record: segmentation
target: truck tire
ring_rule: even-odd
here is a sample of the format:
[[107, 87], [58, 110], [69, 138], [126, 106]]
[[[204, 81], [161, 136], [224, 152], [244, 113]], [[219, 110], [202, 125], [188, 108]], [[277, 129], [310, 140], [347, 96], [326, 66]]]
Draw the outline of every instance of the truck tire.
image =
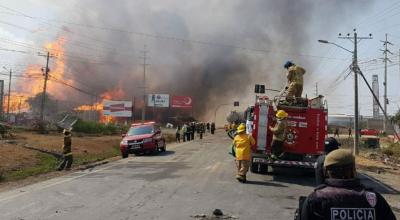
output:
[[252, 163], [250, 169], [252, 173], [263, 174], [268, 174], [268, 166], [267, 164], [257, 163]]
[[121, 154], [122, 158], [127, 158], [129, 155], [129, 153], [124, 151], [121, 151]]

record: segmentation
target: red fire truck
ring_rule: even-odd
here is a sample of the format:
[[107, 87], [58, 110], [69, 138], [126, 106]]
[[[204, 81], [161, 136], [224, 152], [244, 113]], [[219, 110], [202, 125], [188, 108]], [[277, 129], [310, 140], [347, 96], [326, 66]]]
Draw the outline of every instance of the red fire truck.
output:
[[[247, 111], [246, 115], [250, 115], [249, 119], [252, 121], [252, 135], [256, 141], [256, 145], [252, 149], [251, 171], [254, 173], [268, 173], [268, 167], [297, 167], [310, 169], [314, 169], [317, 157], [323, 153], [324, 147], [324, 140], [327, 133], [327, 108], [322, 96], [311, 99], [302, 99], [303, 104], [297, 105], [288, 105], [283, 102], [276, 104], [264, 97], [264, 99], [258, 99], [257, 103], [251, 109], [251, 113]], [[275, 112], [280, 109], [285, 110], [288, 114], [288, 128], [286, 134], [286, 139], [284, 145], [284, 155], [277, 160], [270, 160], [271, 151], [272, 133], [268, 127], [275, 125]]]

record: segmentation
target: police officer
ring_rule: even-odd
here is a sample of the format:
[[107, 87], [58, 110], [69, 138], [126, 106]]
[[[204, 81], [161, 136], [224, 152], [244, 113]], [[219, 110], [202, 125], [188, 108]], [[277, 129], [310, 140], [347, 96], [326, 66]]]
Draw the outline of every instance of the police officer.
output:
[[303, 203], [300, 218], [302, 220], [336, 219], [367, 220], [395, 220], [396, 218], [386, 200], [378, 193], [371, 189], [367, 189], [361, 184], [359, 179], [354, 176], [356, 176], [355, 163], [355, 158], [350, 151], [342, 149], [337, 149], [327, 155], [324, 162], [324, 168], [328, 177], [323, 185], [318, 186], [307, 198]]
[[73, 160], [71, 145], [72, 145], [71, 134], [71, 130], [69, 129], [64, 129], [63, 133], [64, 135], [63, 154], [63, 160], [59, 166], [57, 170], [60, 171], [64, 169], [65, 168], [66, 170], [70, 170]]
[[316, 164], [315, 172], [316, 184], [317, 186], [323, 184], [325, 179], [324, 169], [323, 168], [324, 162], [326, 155], [335, 150], [338, 149], [341, 145], [336, 139], [332, 137], [328, 137], [325, 141], [324, 148], [324, 154], [318, 157]]

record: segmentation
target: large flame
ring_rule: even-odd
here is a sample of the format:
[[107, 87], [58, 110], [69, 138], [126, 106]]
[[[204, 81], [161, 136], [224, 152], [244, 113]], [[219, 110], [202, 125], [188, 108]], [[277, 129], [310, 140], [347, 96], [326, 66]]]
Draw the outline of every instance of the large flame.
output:
[[[22, 75], [15, 83], [16, 88], [18, 88], [18, 92], [12, 92], [10, 99], [10, 112], [16, 113], [20, 111], [25, 111], [29, 110], [28, 98], [35, 96], [43, 91], [44, 83], [44, 73], [46, 61], [46, 57], [44, 57], [43, 64], [32, 64], [26, 67]], [[55, 62], [49, 62], [49, 75], [47, 83], [47, 93], [59, 99], [66, 99], [63, 86], [60, 82], [68, 83], [74, 85], [73, 81], [65, 79], [65, 48], [64, 48], [66, 40], [62, 36], [54, 42], [48, 43], [44, 46], [51, 56], [50, 60]], [[6, 96], [3, 108], [6, 112], [8, 104], [8, 96]], [[45, 56], [48, 54], [42, 54]]]
[[119, 100], [124, 98], [125, 94], [121, 87], [117, 87], [116, 89], [110, 90], [105, 92], [100, 95], [102, 101], [98, 102], [97, 102], [92, 105], [82, 105], [75, 108], [74, 110], [79, 111], [97, 111], [99, 116], [99, 120], [102, 122], [107, 123], [113, 122], [117, 119], [116, 118], [112, 116], [107, 116], [103, 115], [103, 101], [106, 100]]

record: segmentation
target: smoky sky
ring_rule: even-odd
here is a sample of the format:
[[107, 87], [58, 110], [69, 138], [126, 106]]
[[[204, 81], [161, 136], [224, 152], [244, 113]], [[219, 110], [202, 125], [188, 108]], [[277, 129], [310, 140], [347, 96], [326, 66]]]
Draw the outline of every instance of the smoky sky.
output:
[[[217, 104], [230, 102], [234, 100], [251, 100], [254, 83], [266, 84], [268, 88], [279, 89], [285, 85], [285, 75], [282, 65], [287, 60], [291, 60], [307, 69], [306, 80], [313, 78], [313, 70], [319, 61], [298, 54], [309, 54], [314, 43], [315, 33], [337, 35], [337, 30], [333, 28], [343, 18], [353, 13], [357, 17], [357, 11], [365, 11], [372, 5], [373, 1], [256, 0], [244, 1], [234, 0], [226, 1], [188, 1], [168, 0], [146, 1], [76, 1], [71, 10], [75, 23], [97, 26], [95, 28], [65, 24], [72, 33], [67, 33], [67, 52], [80, 54], [80, 61], [69, 60], [67, 66], [73, 77], [89, 86], [90, 90], [99, 94], [122, 86], [128, 100], [132, 97], [141, 98], [143, 72], [141, 52], [146, 44], [147, 58], [147, 89], [149, 93], [165, 93], [173, 95], [189, 95], [194, 97], [195, 113], [198, 117], [211, 116]], [[76, 99], [87, 99], [87, 95], [74, 95], [70, 96]], [[98, 27], [110, 27], [115, 30], [98, 28]]]

